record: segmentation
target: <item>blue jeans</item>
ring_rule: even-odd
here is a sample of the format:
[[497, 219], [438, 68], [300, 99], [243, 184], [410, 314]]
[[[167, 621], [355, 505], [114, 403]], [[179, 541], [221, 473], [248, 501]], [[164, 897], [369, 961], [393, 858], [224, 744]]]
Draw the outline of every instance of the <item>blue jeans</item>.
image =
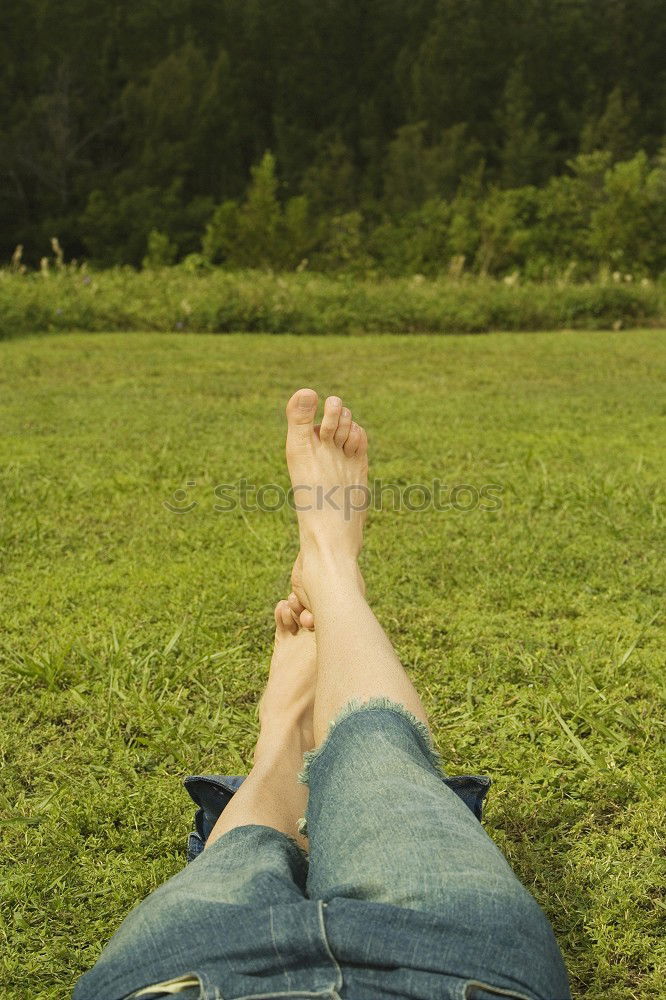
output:
[[[309, 785], [309, 802], [300, 828], [309, 836], [309, 856], [288, 836], [264, 825], [247, 825], [230, 830], [203, 852], [202, 847], [216, 819], [242, 779], [188, 778], [187, 785], [200, 807], [187, 850], [192, 863], [149, 896], [129, 914], [94, 966], [77, 984], [73, 1000], [125, 1000], [141, 990], [181, 977], [186, 985], [178, 1000], [243, 1000], [294, 997], [328, 1000], [377, 1000], [382, 997], [403, 997], [412, 1000], [489, 1000], [500, 997], [522, 1000], [569, 1000], [570, 993], [563, 961], [547, 918], [480, 825], [481, 804], [490, 782], [486, 777], [447, 778], [426, 727], [399, 704], [380, 698], [363, 704], [350, 702], [335, 720], [322, 746], [307, 754], [301, 779]], [[156, 987], [142, 994], [141, 1000], [166, 995]]]

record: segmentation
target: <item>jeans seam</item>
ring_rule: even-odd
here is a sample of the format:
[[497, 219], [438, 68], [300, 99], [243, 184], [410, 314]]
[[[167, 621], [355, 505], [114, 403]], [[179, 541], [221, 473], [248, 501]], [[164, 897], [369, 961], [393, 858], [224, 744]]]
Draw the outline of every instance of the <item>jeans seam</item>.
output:
[[322, 939], [326, 950], [330, 958], [334, 965], [336, 973], [336, 978], [333, 990], [335, 993], [339, 993], [343, 986], [343, 976], [341, 967], [334, 955], [332, 951], [327, 937], [323, 912], [325, 904], [322, 900], [318, 900], [318, 916]]
[[464, 982], [462, 1000], [466, 1000], [468, 993], [469, 987], [478, 987], [486, 991], [501, 997], [505, 997], [509, 1000], [533, 1000], [525, 994], [514, 990], [497, 986], [487, 982], [474, 979], [469, 979]]
[[274, 931], [274, 924], [273, 920], [274, 916], [273, 911], [273, 906], [269, 906], [269, 924], [272, 944], [275, 952], [277, 961], [280, 967], [280, 973], [286, 976], [288, 989], [291, 987], [291, 978], [286, 969], [284, 961], [283, 961], [277, 944]]
[[[316, 998], [322, 998], [322, 1000], [339, 1000], [339, 995], [336, 990], [331, 990], [327, 989], [322, 991], [311, 991], [297, 990], [291, 991], [263, 992], [258, 994], [244, 995], [240, 997], [233, 998], [233, 1000], [271, 1000], [278, 997], [294, 997], [307, 998], [307, 1000], [316, 1000]], [[219, 999], [224, 1000], [224, 998]]]

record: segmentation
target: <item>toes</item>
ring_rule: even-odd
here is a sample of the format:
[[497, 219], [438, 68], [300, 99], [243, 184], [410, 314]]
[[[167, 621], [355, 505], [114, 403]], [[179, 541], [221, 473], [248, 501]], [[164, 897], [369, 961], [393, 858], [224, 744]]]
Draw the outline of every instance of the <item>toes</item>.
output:
[[290, 607], [288, 601], [283, 601], [282, 604], [283, 605], [281, 615], [284, 628], [292, 634], [295, 634], [298, 630], [299, 626], [297, 621], [295, 621]]
[[294, 619], [302, 628], [309, 630], [314, 630], [314, 617], [311, 611], [305, 608], [305, 607], [293, 591], [287, 599]]
[[281, 612], [282, 610], [281, 606], [283, 602], [281, 601], [275, 606], [274, 613], [275, 623], [278, 628], [281, 628], [282, 622]]
[[300, 624], [302, 628], [309, 630], [314, 630], [314, 617], [311, 611], [304, 609], [301, 613], [299, 619]]
[[292, 592], [287, 599], [293, 617], [295, 621], [298, 621], [300, 616], [304, 609], [304, 606], [294, 592]]
[[342, 407], [342, 403], [340, 398], [336, 396], [328, 396], [325, 402], [324, 413], [320, 427], [319, 435], [321, 441], [332, 441], [337, 430]]
[[287, 600], [293, 612], [298, 615], [300, 614], [304, 607], [294, 591], [292, 591], [288, 596]]
[[367, 433], [363, 427], [360, 427], [361, 437], [360, 443], [357, 449], [356, 455], [360, 457], [366, 455], [368, 450], [368, 440]]
[[348, 457], [353, 457], [356, 453], [361, 443], [362, 435], [362, 429], [356, 422], [352, 422], [348, 436], [343, 448], [344, 454]]
[[346, 441], [352, 424], [352, 419], [351, 410], [346, 407], [342, 407], [337, 429], [334, 436], [334, 442], [337, 447], [342, 448]]
[[307, 388], [303, 388], [296, 391], [289, 400], [286, 407], [286, 412], [288, 423], [296, 425], [311, 424], [313, 423], [318, 401], [317, 393], [313, 389]]
[[313, 439], [314, 431], [314, 422], [318, 401], [317, 393], [309, 388], [303, 388], [296, 391], [287, 403], [286, 412], [288, 427], [287, 443], [302, 444]]
[[287, 600], [282, 600], [276, 605], [275, 612], [275, 618], [277, 629], [283, 631], [294, 634], [298, 631], [299, 625], [294, 619], [291, 608]]

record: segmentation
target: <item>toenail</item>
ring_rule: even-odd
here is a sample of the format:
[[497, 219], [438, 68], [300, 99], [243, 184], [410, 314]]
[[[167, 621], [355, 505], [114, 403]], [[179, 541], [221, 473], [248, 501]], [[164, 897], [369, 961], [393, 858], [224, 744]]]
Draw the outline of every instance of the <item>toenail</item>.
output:
[[329, 403], [331, 406], [336, 408], [341, 405], [341, 400], [339, 397], [333, 396], [329, 398]]
[[312, 400], [310, 396], [306, 395], [301, 395], [298, 399], [298, 404], [300, 408], [307, 409], [311, 408], [312, 404]]

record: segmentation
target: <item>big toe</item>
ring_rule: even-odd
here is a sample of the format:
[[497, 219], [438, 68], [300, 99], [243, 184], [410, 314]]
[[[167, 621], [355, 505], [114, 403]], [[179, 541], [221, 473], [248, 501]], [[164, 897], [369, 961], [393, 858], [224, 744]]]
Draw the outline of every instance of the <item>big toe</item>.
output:
[[294, 393], [289, 400], [286, 407], [286, 413], [288, 425], [288, 432], [287, 443], [303, 443], [314, 437], [314, 421], [317, 409], [318, 397], [315, 391], [309, 388], [301, 388]]
[[275, 608], [274, 614], [276, 625], [276, 638], [288, 634], [294, 635], [298, 631], [299, 625], [294, 619], [288, 600], [280, 600]]

